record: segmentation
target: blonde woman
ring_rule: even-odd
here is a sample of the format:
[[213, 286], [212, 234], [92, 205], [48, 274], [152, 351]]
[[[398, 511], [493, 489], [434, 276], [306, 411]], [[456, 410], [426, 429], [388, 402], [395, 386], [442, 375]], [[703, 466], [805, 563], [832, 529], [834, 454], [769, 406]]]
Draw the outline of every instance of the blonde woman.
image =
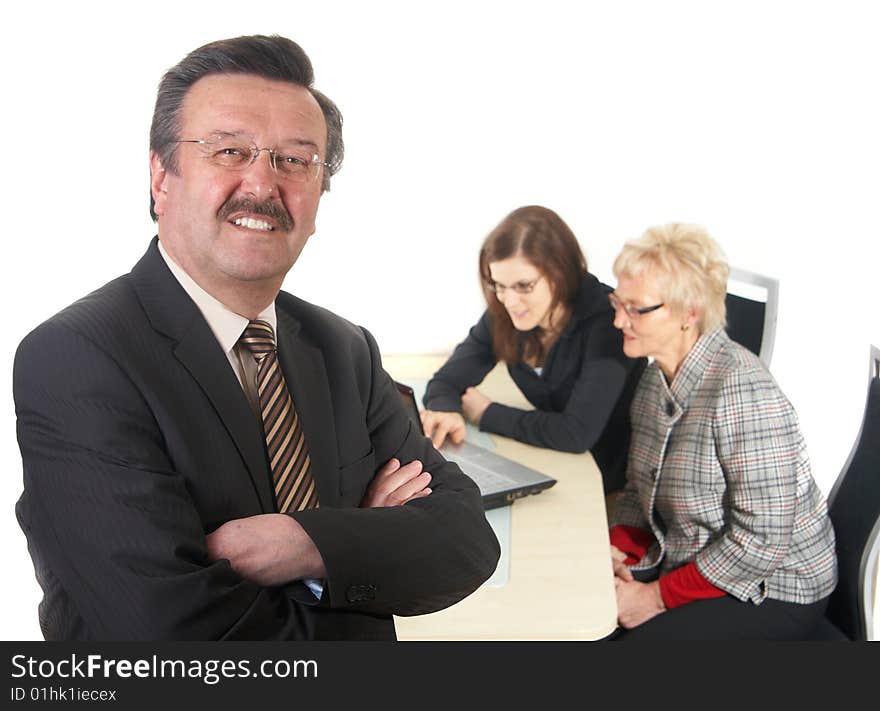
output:
[[610, 537], [622, 639], [799, 639], [807, 637], [823, 614], [836, 580], [834, 536], [824, 499], [815, 484], [795, 411], [757, 356], [731, 340], [724, 329], [727, 265], [719, 247], [702, 228], [681, 223], [649, 229], [640, 239], [627, 243], [613, 265], [618, 287], [609, 297], [627, 356], [652, 358], [639, 383], [631, 406], [632, 433], [626, 485], [612, 512]]

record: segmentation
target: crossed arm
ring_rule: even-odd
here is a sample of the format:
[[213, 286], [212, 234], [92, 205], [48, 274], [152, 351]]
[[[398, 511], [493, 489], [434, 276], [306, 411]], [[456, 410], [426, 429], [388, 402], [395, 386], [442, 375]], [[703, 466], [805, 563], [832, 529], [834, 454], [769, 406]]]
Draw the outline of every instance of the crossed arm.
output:
[[[323, 579], [327, 573], [322, 556], [312, 540], [300, 524], [293, 518], [284, 514], [261, 514], [232, 520], [222, 525], [206, 537], [206, 546], [209, 558], [214, 561], [227, 560], [234, 571], [247, 580], [261, 586], [278, 586], [300, 579]], [[397, 459], [391, 459], [379, 471], [369, 486], [361, 504], [362, 508], [398, 506], [430, 494], [430, 473], [422, 470], [421, 462], [415, 460], [403, 466]]]
[[[453, 466], [443, 461], [421, 436], [406, 435], [387, 379], [377, 361], [368, 370], [371, 419], [387, 441], [375, 453], [389, 461], [374, 474], [359, 508], [324, 509], [289, 515], [248, 515], [255, 497], [240, 462], [200, 456], [192, 442], [210, 443], [197, 418], [168, 420], [167, 401], [180, 399], [179, 388], [192, 387], [185, 372], [158, 349], [164, 344], [117, 353], [66, 326], [50, 323], [27, 338], [17, 354], [14, 379], [19, 438], [24, 464], [25, 490], [17, 508], [44, 591], [48, 638], [141, 639], [305, 639], [309, 634], [304, 608], [277, 582], [326, 575], [325, 597], [329, 606], [379, 614], [419, 614], [453, 604], [491, 574], [499, 550], [482, 513], [477, 488]], [[143, 372], [155, 373], [158, 358], [171, 384], [148, 399]], [[346, 600], [347, 588], [365, 581], [376, 583], [377, 598], [363, 603]], [[184, 472], [204, 469], [207, 460], [218, 466], [193, 481]], [[231, 516], [235, 520], [215, 528], [209, 521]], [[427, 477], [418, 461], [431, 473], [431, 492], [426, 491]], [[438, 554], [453, 567], [435, 565]]]

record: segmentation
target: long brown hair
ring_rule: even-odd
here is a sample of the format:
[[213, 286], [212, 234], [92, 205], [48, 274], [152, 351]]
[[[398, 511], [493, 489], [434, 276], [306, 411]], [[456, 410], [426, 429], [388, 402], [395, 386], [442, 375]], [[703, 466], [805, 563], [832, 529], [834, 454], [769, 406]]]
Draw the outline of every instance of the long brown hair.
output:
[[492, 281], [489, 264], [522, 255], [547, 279], [553, 296], [550, 307], [551, 313], [560, 303], [570, 308], [581, 283], [588, 272], [586, 259], [574, 234], [565, 222], [552, 210], [539, 206], [525, 206], [515, 210], [505, 217], [486, 238], [481, 248], [479, 258], [479, 272], [484, 295], [491, 318], [491, 328], [494, 352], [498, 359], [509, 363], [532, 359], [541, 364], [546, 355], [543, 339], [544, 331], [540, 326], [524, 334], [516, 330], [506, 310], [491, 288]]

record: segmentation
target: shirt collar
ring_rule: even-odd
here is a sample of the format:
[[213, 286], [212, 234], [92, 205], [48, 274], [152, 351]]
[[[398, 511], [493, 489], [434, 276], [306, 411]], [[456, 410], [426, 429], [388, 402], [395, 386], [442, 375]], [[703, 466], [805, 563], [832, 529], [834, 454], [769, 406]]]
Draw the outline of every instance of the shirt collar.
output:
[[[199, 309], [214, 334], [224, 353], [230, 354], [249, 322], [248, 318], [234, 312], [227, 307], [197, 284], [166, 252], [160, 240], [158, 246], [159, 251], [171, 272]], [[258, 315], [258, 319], [268, 322], [276, 332], [277, 321], [274, 301]]]
[[681, 408], [685, 407], [691, 393], [703, 377], [707, 369], [717, 353], [731, 340], [723, 327], [701, 335], [685, 357], [680, 366], [671, 385], [666, 387], [666, 381], [656, 361], [652, 362], [651, 367], [656, 369], [658, 377], [670, 394]]

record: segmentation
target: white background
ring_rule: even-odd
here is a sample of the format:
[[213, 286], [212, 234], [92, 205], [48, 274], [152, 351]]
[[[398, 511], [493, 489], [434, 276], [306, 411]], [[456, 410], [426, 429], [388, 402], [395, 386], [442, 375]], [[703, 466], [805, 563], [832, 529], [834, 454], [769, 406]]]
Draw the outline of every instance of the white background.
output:
[[869, 343], [880, 344], [877, 291], [880, 169], [880, 28], [871, 2], [528, 2], [360, 3], [213, 2], [6, 4], [4, 11], [2, 135], [4, 315], [0, 365], [6, 383], [0, 413], [0, 535], [4, 544], [4, 591], [0, 638], [39, 639], [35, 608], [40, 594], [13, 507], [21, 489], [21, 464], [14, 433], [11, 375], [14, 347], [29, 330], [70, 302], [131, 268], [155, 231], [148, 215], [148, 128], [160, 75], [194, 47], [219, 38], [259, 32], [285, 34], [303, 45], [315, 64], [318, 87], [339, 103], [345, 118], [346, 162], [322, 204], [316, 233], [284, 287], [370, 328], [386, 352], [448, 352], [481, 312], [475, 261], [482, 237], [511, 209], [532, 202], [553, 208], [571, 225], [586, 251], [592, 271], [613, 285], [610, 266], [622, 243], [654, 224], [675, 220], [703, 223], [721, 244], [733, 265], [779, 277], [782, 295], [772, 371], [799, 412], [819, 486], [828, 493], [858, 433], [865, 393]]

